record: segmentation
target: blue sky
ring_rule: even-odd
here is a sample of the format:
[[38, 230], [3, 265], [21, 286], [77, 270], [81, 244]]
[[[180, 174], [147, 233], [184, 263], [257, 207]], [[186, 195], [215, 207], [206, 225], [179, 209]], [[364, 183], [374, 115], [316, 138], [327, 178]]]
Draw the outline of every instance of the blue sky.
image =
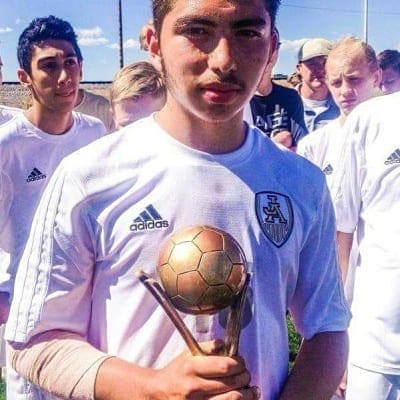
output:
[[[0, 0], [0, 52], [4, 65], [3, 72], [5, 81], [15, 81], [17, 65], [16, 54], [17, 41], [20, 33], [34, 17], [52, 14], [67, 20], [73, 25], [78, 35], [80, 44], [84, 57], [84, 80], [110, 80], [119, 68], [118, 47], [118, 15], [117, 0]], [[335, 40], [347, 34], [363, 37], [363, 5], [365, 0], [338, 0], [334, 2], [323, 0], [283, 0], [277, 21], [281, 36], [282, 45], [279, 60], [274, 72], [287, 74], [292, 72], [296, 63], [296, 54], [299, 47], [306, 38], [319, 37]], [[369, 42], [378, 52], [386, 48], [400, 49], [400, 0], [369, 0], [368, 36]], [[138, 49], [138, 33], [143, 24], [151, 17], [150, 0], [122, 0], [123, 15], [124, 53], [125, 63], [147, 58], [146, 54]]]

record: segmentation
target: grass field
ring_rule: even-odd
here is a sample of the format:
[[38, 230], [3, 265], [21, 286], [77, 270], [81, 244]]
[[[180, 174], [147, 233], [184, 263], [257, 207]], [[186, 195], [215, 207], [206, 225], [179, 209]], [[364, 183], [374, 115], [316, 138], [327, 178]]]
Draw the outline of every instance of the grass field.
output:
[[5, 381], [2, 379], [0, 379], [0, 400], [6, 400], [6, 388]]

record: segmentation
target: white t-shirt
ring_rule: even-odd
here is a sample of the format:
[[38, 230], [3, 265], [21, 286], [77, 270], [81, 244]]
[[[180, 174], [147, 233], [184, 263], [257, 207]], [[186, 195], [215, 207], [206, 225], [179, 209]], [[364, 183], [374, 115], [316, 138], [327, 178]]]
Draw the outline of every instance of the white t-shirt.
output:
[[109, 132], [112, 132], [114, 129], [114, 124], [112, 116], [110, 109], [110, 105], [108, 100], [104, 97], [88, 91], [83, 90], [83, 97], [81, 103], [74, 107], [74, 111], [93, 116], [101, 120]]
[[356, 271], [353, 302], [352, 306], [353, 316], [350, 332], [350, 361], [357, 366], [377, 372], [400, 375], [400, 309], [399, 305], [400, 269], [400, 137], [398, 133], [398, 112], [400, 105], [400, 92], [370, 100], [362, 104], [350, 114], [344, 127], [351, 137], [345, 162], [343, 164], [343, 175], [342, 190], [336, 201], [337, 224], [339, 231], [352, 233], [357, 228], [357, 242], [360, 254], [358, 267]]
[[338, 118], [318, 129], [309, 133], [309, 134], [300, 140], [297, 149], [297, 153], [312, 162], [320, 168], [325, 175], [328, 187], [333, 200], [337, 194], [338, 186], [340, 183], [341, 167], [347, 142], [345, 132], [342, 128]]
[[[252, 383], [260, 386], [264, 398], [277, 399], [287, 376], [288, 352], [285, 313], [289, 308], [302, 335], [309, 339], [318, 332], [346, 330], [349, 320], [349, 312], [344, 297], [336, 259], [334, 217], [329, 195], [321, 172], [309, 162], [288, 150], [282, 150], [256, 129], [249, 129], [246, 141], [238, 150], [227, 154], [213, 155], [187, 147], [163, 131], [151, 116], [94, 143], [66, 158], [55, 173], [41, 201], [29, 241], [18, 271], [13, 304], [7, 328], [7, 340], [24, 342], [37, 333], [51, 329], [64, 329], [83, 334], [97, 348], [143, 366], [162, 368], [187, 347], [161, 308], [133, 274], [139, 268], [154, 276], [159, 245], [170, 233], [192, 225], [205, 224], [215, 226], [232, 234], [243, 247], [252, 276], [244, 315], [240, 349], [252, 374]], [[186, 324], [199, 341], [224, 336], [225, 311], [209, 318], [209, 332], [196, 332], [196, 316], [182, 315]]]
[[105, 126], [97, 119], [74, 112], [74, 123], [70, 130], [62, 135], [52, 135], [42, 131], [28, 121], [23, 113], [18, 113], [17, 117], [0, 127], [0, 250], [6, 254], [1, 262], [0, 277], [0, 291], [11, 293], [19, 258], [22, 254], [29, 232], [34, 213], [44, 189], [54, 170], [65, 156], [105, 134]]
[[20, 113], [21, 113], [22, 110], [17, 108], [8, 107], [3, 105], [0, 105], [0, 125], [1, 125], [13, 118], [16, 115]]

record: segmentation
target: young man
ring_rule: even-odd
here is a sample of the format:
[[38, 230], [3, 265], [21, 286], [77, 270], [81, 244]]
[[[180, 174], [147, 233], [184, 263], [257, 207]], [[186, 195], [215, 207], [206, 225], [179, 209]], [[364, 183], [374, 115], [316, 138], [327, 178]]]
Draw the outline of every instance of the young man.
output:
[[115, 129], [120, 129], [125, 126], [156, 111], [160, 110], [165, 103], [166, 97], [166, 89], [160, 72], [149, 62], [145, 61], [130, 63], [117, 72], [110, 87], [110, 97], [111, 113], [113, 117]]
[[297, 73], [301, 80], [301, 82], [297, 88], [303, 102], [304, 108], [304, 118], [308, 131], [311, 132], [321, 127], [331, 120], [336, 118], [339, 114], [339, 110], [332, 98], [325, 81], [325, 67], [326, 59], [331, 48], [331, 43], [325, 39], [319, 38], [307, 40], [300, 48], [298, 55]]
[[54, 170], [66, 155], [102, 136], [106, 132], [103, 124], [93, 118], [72, 113], [80, 80], [82, 59], [75, 34], [70, 24], [55, 17], [51, 17], [34, 19], [20, 36], [18, 46], [18, 58], [20, 66], [18, 76], [22, 85], [31, 91], [33, 104], [30, 109], [17, 115], [0, 128], [0, 250], [2, 254], [0, 280], [1, 322], [6, 322], [9, 306], [9, 300], [12, 296], [16, 270], [28, 236], [33, 216], [41, 195]]
[[[349, 314], [343, 295], [335, 253], [333, 213], [323, 176], [317, 168], [291, 152], [279, 149], [257, 129], [249, 129], [242, 119], [243, 106], [254, 92], [276, 43], [273, 31], [278, 1], [260, 0], [174, 0], [153, 0], [153, 12], [156, 31], [149, 48], [163, 72], [167, 88], [167, 101], [162, 110], [76, 153], [62, 163], [42, 199], [26, 251], [20, 266], [8, 329], [13, 365], [42, 389], [42, 399], [47, 391], [64, 398], [129, 399], [203, 398], [218, 399], [325, 399], [333, 392], [344, 370], [347, 350], [346, 330]], [[221, 342], [208, 342], [209, 356], [191, 356], [164, 312], [135, 277], [134, 272], [139, 267], [154, 276], [158, 249], [161, 241], [174, 231], [198, 224], [213, 225], [232, 234], [243, 247], [253, 276], [243, 322], [240, 357], [228, 357], [216, 354]], [[197, 340], [206, 341], [224, 336], [224, 317], [222, 313], [210, 317], [199, 326], [197, 316], [185, 315], [184, 320]], [[305, 340], [293, 370], [288, 378], [288, 352], [285, 316], [289, 307]], [[305, 199], [304, 186], [310, 188]], [[28, 249], [36, 254], [31, 258]]]
[[[343, 161], [344, 171], [341, 192], [336, 201], [336, 208], [339, 249], [349, 248], [356, 228], [355, 240], [360, 254], [357, 261], [352, 308], [353, 317], [350, 328], [350, 351], [346, 400], [400, 400], [400, 320], [398, 290], [400, 286], [400, 254], [399, 250], [400, 234], [399, 222], [400, 212], [400, 136], [396, 133], [398, 121], [397, 115], [400, 105], [400, 92], [368, 100], [353, 111], [347, 120], [344, 129], [351, 138]], [[341, 258], [348, 259], [348, 253]]]
[[327, 58], [326, 67], [326, 83], [331, 94], [340, 111], [340, 116], [323, 127], [311, 133], [299, 142], [298, 153], [316, 164], [325, 174], [332, 197], [336, 197], [340, 180], [340, 174], [347, 137], [342, 127], [349, 113], [360, 103], [372, 97], [379, 87], [381, 77], [381, 73], [374, 49], [366, 43], [357, 38], [349, 36], [335, 42]]
[[400, 90], [400, 52], [397, 50], [388, 50], [381, 51], [378, 56], [379, 65], [382, 70], [382, 75], [381, 88], [382, 92], [386, 94], [393, 93]]
[[[249, 105], [246, 106], [244, 112], [244, 119], [257, 127], [266, 133], [273, 141], [281, 144], [288, 148], [295, 149], [299, 140], [308, 133], [304, 120], [304, 108], [300, 97], [296, 90], [279, 85], [273, 82], [271, 77], [272, 71], [278, 59], [279, 51], [279, 42], [264, 72], [255, 94], [252, 98]], [[279, 41], [279, 34], [276, 30], [278, 37]]]

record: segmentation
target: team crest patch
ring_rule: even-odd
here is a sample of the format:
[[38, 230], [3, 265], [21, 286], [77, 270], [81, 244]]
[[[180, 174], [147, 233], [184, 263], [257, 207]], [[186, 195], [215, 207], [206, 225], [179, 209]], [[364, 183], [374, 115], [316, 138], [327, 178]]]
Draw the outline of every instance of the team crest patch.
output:
[[288, 196], [279, 193], [266, 191], [267, 192], [261, 192], [256, 194], [256, 213], [259, 224], [267, 238], [277, 247], [281, 247], [289, 238], [293, 228], [293, 210], [291, 202]]

